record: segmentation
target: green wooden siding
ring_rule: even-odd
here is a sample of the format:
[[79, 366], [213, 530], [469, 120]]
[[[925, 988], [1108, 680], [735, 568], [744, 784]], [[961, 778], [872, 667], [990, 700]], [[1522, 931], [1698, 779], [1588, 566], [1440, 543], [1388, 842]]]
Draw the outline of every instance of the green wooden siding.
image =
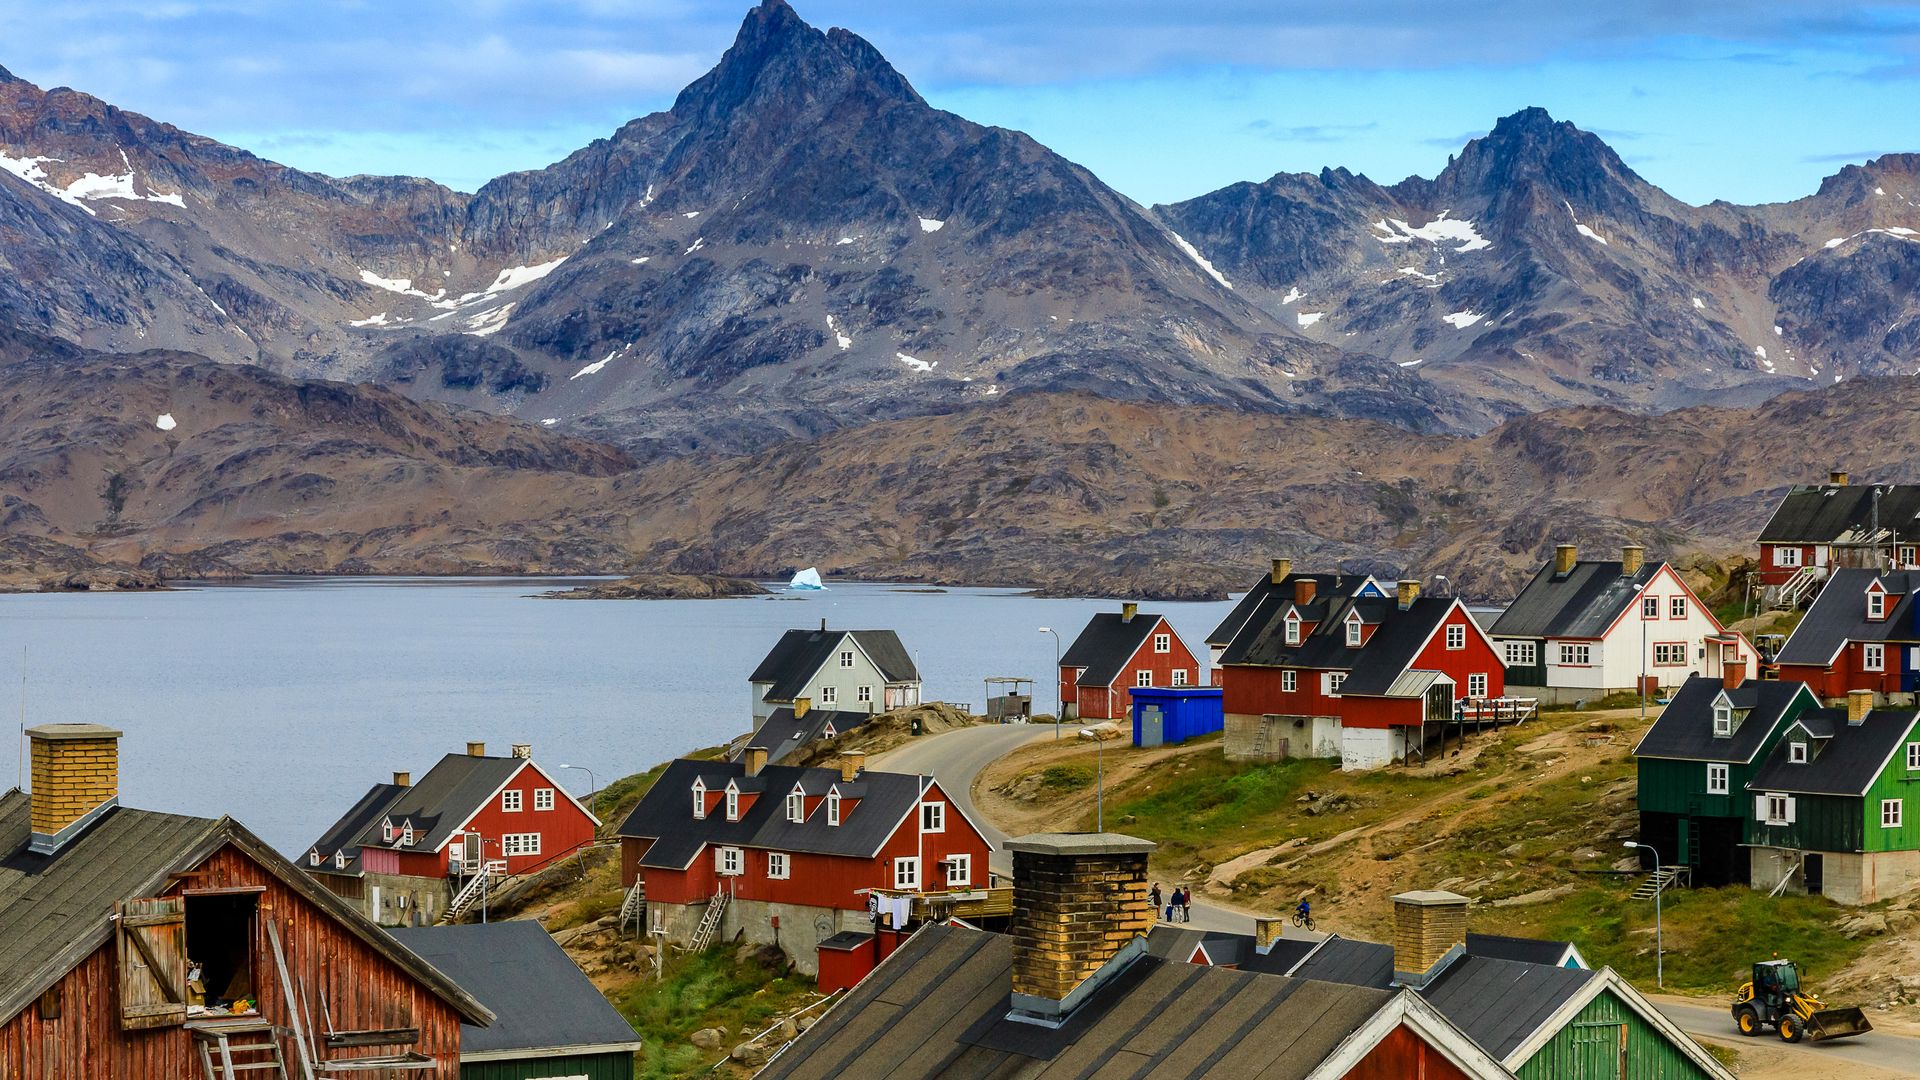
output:
[[[1602, 992], [1537, 1052], [1514, 1071], [1524, 1080], [1677, 1080], [1712, 1076], [1611, 992]], [[1625, 1032], [1625, 1048], [1622, 1052], [1622, 1028]]]
[[1706, 762], [1645, 758], [1638, 761], [1638, 801], [1641, 812], [1673, 813], [1686, 816], [1747, 817], [1751, 815], [1751, 799], [1742, 796], [1746, 783], [1768, 758], [1787, 726], [1813, 703], [1809, 694], [1794, 697], [1749, 764], [1729, 763], [1729, 796], [1715, 796], [1706, 794]]
[[[1865, 850], [1876, 852], [1920, 849], [1920, 772], [1909, 772], [1906, 766], [1906, 751], [1904, 742], [1869, 790], [1864, 802]], [[1902, 827], [1895, 829], [1882, 828], [1882, 800], [1897, 799], [1902, 801]]]
[[1796, 801], [1795, 822], [1789, 825], [1767, 825], [1758, 818], [1756, 798], [1766, 793], [1755, 791], [1748, 795], [1747, 843], [1811, 851], [1854, 852], [1863, 851], [1866, 840], [1864, 801], [1857, 797], [1802, 794], [1792, 795]]
[[588, 1080], [631, 1080], [634, 1075], [633, 1055], [626, 1053], [609, 1053], [604, 1054], [461, 1063], [460, 1080], [548, 1080], [552, 1078], [584, 1078]]

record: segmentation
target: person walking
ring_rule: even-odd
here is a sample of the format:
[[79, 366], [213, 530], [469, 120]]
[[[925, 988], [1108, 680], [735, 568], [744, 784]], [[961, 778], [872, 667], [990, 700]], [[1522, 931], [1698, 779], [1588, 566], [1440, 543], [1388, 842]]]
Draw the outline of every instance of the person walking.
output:
[[1190, 923], [1192, 902], [1191, 889], [1183, 886], [1180, 892], [1181, 922]]
[[1151, 885], [1149, 897], [1151, 907], [1155, 914], [1157, 920], [1166, 917], [1162, 905], [1162, 892], [1160, 884], [1156, 882]]

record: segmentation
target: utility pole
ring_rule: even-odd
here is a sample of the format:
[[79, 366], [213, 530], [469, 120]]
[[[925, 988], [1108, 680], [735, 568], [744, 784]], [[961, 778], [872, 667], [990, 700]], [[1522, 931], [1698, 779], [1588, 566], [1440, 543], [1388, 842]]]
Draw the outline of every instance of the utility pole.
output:
[[1060, 740], [1061, 734], [1062, 715], [1064, 710], [1063, 694], [1060, 673], [1061, 641], [1058, 633], [1049, 627], [1040, 627], [1038, 632], [1050, 634], [1054, 637], [1056, 648], [1056, 660], [1053, 671], [1056, 693], [1056, 741]]
[[1665, 891], [1660, 881], [1661, 861], [1658, 851], [1651, 846], [1633, 841], [1625, 841], [1624, 846], [1630, 849], [1645, 848], [1653, 853], [1655, 861], [1656, 945], [1656, 984], [1658, 989], [1664, 989], [1663, 972], [1663, 936], [1661, 912], [1661, 894]]

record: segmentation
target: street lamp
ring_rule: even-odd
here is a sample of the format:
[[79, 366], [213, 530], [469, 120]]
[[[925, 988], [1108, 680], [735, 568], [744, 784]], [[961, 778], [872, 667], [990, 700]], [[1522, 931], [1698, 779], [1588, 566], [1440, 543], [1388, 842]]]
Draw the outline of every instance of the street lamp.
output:
[[1061, 641], [1058, 633], [1049, 627], [1039, 627], [1038, 632], [1050, 634], [1054, 637], [1056, 645], [1056, 662], [1054, 666], [1053, 674], [1056, 690], [1056, 742], [1061, 738], [1061, 722], [1064, 709], [1062, 686], [1060, 674]]
[[1624, 847], [1628, 849], [1644, 848], [1654, 853], [1655, 865], [1656, 938], [1656, 987], [1664, 990], [1663, 973], [1663, 936], [1661, 916], [1661, 894], [1663, 890], [1659, 881], [1661, 866], [1659, 852], [1650, 845], [1629, 840], [1624, 842]]
[[568, 764], [562, 764], [557, 767], [563, 770], [575, 770], [588, 772], [590, 783], [590, 812], [597, 820], [597, 779], [593, 771], [587, 766], [575, 766]]
[[1639, 690], [1640, 704], [1640, 717], [1643, 727], [1646, 721], [1647, 703], [1646, 687], [1648, 659], [1647, 629], [1648, 619], [1645, 611], [1646, 593], [1651, 584], [1651, 580], [1640, 589], [1639, 602], [1642, 610], [1640, 622], [1642, 630], [1641, 637]]

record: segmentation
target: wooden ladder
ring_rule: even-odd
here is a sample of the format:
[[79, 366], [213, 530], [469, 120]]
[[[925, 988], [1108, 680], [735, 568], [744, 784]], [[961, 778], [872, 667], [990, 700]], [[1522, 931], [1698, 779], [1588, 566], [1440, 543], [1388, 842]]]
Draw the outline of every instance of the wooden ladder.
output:
[[630, 922], [635, 926], [637, 932], [643, 922], [646, 896], [644, 878], [637, 880], [624, 897], [617, 930], [623, 933]]
[[722, 920], [729, 898], [725, 891], [716, 891], [697, 928], [689, 947], [689, 951], [697, 952], [705, 949], [711, 942]]
[[[263, 1020], [256, 1022], [236, 1023], [194, 1028], [195, 1041], [206, 1080], [231, 1080], [241, 1073], [271, 1070], [267, 1075], [288, 1080], [288, 1074], [274, 1025]], [[242, 1037], [248, 1041], [234, 1042], [231, 1037]]]

